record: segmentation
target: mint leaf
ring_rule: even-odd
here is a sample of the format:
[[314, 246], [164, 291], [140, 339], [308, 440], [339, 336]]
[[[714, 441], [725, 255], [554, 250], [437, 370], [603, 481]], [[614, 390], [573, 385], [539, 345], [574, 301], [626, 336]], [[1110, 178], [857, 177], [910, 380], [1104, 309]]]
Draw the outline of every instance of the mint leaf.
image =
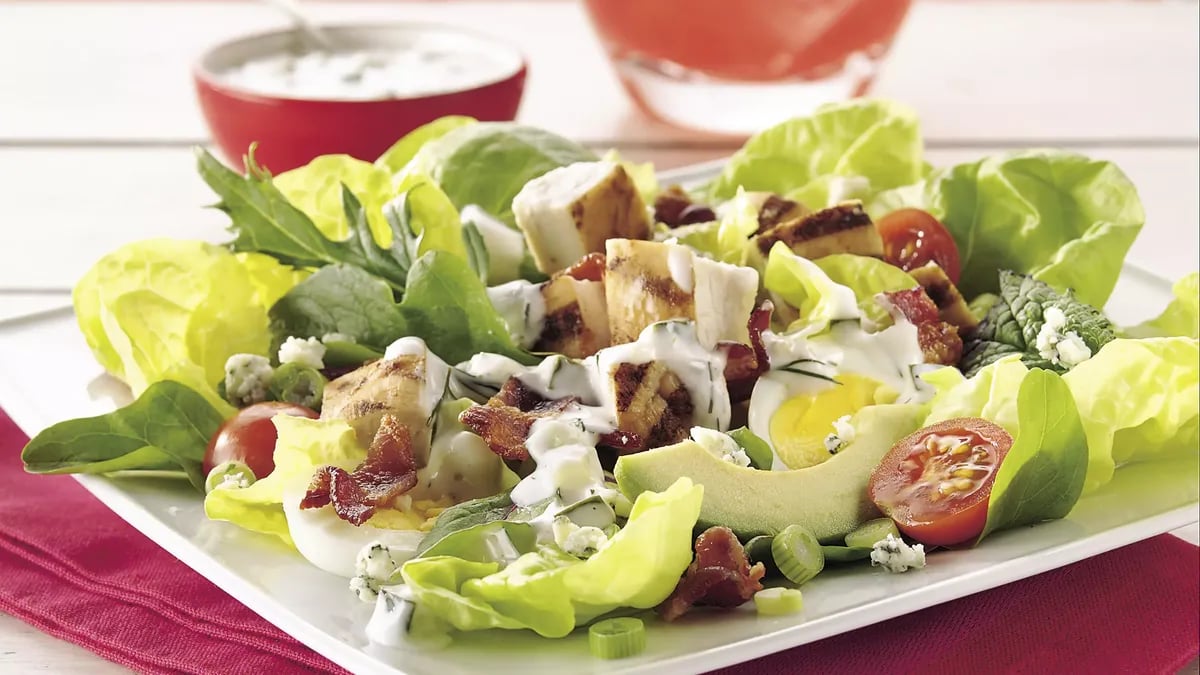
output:
[[117, 471], [183, 471], [198, 489], [204, 489], [201, 464], [208, 441], [223, 422], [222, 414], [199, 393], [180, 383], [170, 380], [162, 380], [151, 385], [131, 404], [108, 414], [59, 422], [37, 434], [21, 452], [27, 472], [43, 474], [79, 473], [107, 473]]
[[1061, 310], [1067, 319], [1060, 333], [1076, 333], [1093, 354], [1116, 337], [1113, 325], [1099, 310], [1077, 300], [1072, 292], [1059, 293], [1047, 284], [1032, 277], [1001, 269], [999, 275], [1000, 297], [991, 307], [979, 326], [964, 341], [964, 355], [959, 364], [969, 378], [984, 367], [1008, 355], [1021, 354], [1022, 361], [1027, 367], [1066, 372], [1067, 368], [1043, 356], [1037, 348], [1038, 336], [1046, 322], [1045, 313], [1050, 308]]
[[979, 539], [995, 531], [1065, 517], [1072, 509], [1082, 493], [1088, 464], [1088, 446], [1083, 426], [1070, 390], [1060, 376], [1045, 370], [1031, 370], [1023, 380], [1017, 398], [1019, 429], [1015, 442], [998, 469], [989, 501], [987, 521]]

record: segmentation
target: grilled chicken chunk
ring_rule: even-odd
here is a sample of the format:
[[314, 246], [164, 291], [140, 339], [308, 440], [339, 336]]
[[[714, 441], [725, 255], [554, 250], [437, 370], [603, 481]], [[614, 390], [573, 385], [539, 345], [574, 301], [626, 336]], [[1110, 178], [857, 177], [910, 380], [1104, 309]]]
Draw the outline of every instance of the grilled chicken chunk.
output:
[[687, 439], [693, 420], [693, 406], [690, 394], [676, 375], [660, 362], [654, 361], [640, 364], [620, 363], [611, 372], [615, 395], [616, 426], [620, 431], [633, 433], [641, 441], [638, 450], [660, 447]]
[[976, 327], [980, 322], [971, 311], [960, 292], [938, 264], [932, 261], [923, 266], [909, 271], [910, 275], [918, 282], [938, 309], [941, 320], [957, 327], [960, 333], [964, 333]]
[[369, 446], [386, 415], [391, 415], [411, 432], [413, 451], [418, 466], [423, 466], [428, 462], [431, 430], [428, 423], [442, 397], [449, 371], [436, 357], [423, 352], [401, 354], [391, 359], [382, 359], [365, 365], [330, 382], [325, 386], [321, 418], [345, 419], [355, 431], [359, 442], [365, 447]]
[[613, 238], [649, 239], [653, 228], [645, 205], [632, 180], [618, 163], [602, 161], [577, 163], [555, 169], [529, 182], [513, 200], [513, 209], [517, 224], [524, 234], [539, 270], [549, 275], [565, 268], [589, 253], [603, 251], [605, 240]]
[[533, 347], [534, 351], [560, 353], [572, 358], [583, 358], [591, 355], [610, 344], [610, 332], [606, 305], [604, 282], [598, 281], [580, 280], [567, 275], [559, 275], [542, 285], [541, 292], [545, 307], [545, 312], [542, 331]]
[[754, 308], [758, 283], [757, 273], [753, 269], [716, 262], [695, 254], [688, 248], [667, 243], [614, 239], [607, 242], [607, 263], [604, 279], [605, 292], [612, 345], [635, 341], [646, 327], [656, 322], [671, 319], [694, 319], [697, 323], [697, 334], [701, 343], [711, 348], [719, 341], [748, 343], [747, 319]]
[[858, 202], [848, 202], [797, 218], [787, 219], [754, 236], [754, 240], [760, 253], [765, 257], [776, 242], [784, 242], [794, 253], [809, 259], [815, 259], [837, 253], [848, 253], [866, 256], [883, 257], [883, 247], [881, 238], [872, 222]]

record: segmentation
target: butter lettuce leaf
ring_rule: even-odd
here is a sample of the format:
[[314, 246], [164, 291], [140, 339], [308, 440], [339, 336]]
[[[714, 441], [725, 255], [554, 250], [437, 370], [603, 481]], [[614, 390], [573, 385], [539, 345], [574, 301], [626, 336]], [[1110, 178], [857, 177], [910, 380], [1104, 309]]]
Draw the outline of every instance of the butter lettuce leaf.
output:
[[722, 173], [708, 189], [710, 199], [719, 200], [732, 199], [739, 187], [752, 191], [769, 191], [785, 195], [827, 175], [864, 177], [876, 191], [915, 183], [924, 175], [923, 148], [915, 111], [896, 103], [882, 100], [856, 99], [851, 101], [823, 105], [810, 116], [789, 120], [752, 136], [740, 150], [731, 157]]
[[397, 141], [374, 162], [376, 166], [386, 170], [392, 175], [401, 172], [423, 146], [427, 143], [444, 135], [457, 128], [477, 123], [477, 119], [467, 116], [450, 115], [442, 117], [419, 127]]
[[1200, 273], [1191, 273], [1175, 283], [1172, 289], [1175, 297], [1160, 316], [1131, 328], [1126, 331], [1129, 337], [1167, 337], [1180, 336], [1194, 338], [1200, 337]]
[[1086, 484], [1089, 490], [1108, 482], [1115, 467], [1128, 463], [1168, 457], [1182, 453], [1196, 454], [1200, 445], [1200, 349], [1196, 339], [1182, 337], [1168, 338], [1118, 339], [1108, 343], [1095, 355], [1063, 376], [1078, 406], [1088, 440], [1090, 460]]
[[477, 562], [449, 556], [422, 557], [405, 563], [401, 573], [417, 604], [413, 621], [431, 625], [447, 624], [461, 631], [495, 628], [530, 629], [546, 637], [563, 637], [580, 625], [621, 607], [642, 609], [656, 606], [670, 594], [692, 558], [692, 531], [699, 514], [703, 490], [683, 477], [663, 493], [645, 492], [637, 498], [626, 524], [610, 541], [608, 545], [587, 560], [573, 557], [550, 545], [525, 554], [502, 570], [497, 562]]
[[201, 466], [207, 443], [224, 420], [224, 411], [213, 406], [205, 397], [184, 385], [171, 381], [160, 381], [151, 385], [132, 403], [113, 412], [98, 416], [64, 421], [47, 428], [32, 438], [21, 452], [26, 471], [44, 474], [80, 473], [106, 473], [118, 471], [182, 471], [197, 489], [203, 489], [204, 479]]
[[314, 226], [327, 238], [338, 242], [351, 234], [352, 222], [348, 221], [343, 206], [343, 190], [347, 189], [355, 195], [364, 208], [371, 233], [379, 246], [385, 248], [391, 244], [392, 233], [384, 219], [383, 206], [398, 192], [393, 190], [391, 172], [385, 168], [342, 154], [319, 156], [306, 165], [274, 176], [273, 183], [285, 199], [308, 216]]
[[899, 268], [876, 258], [849, 254], [834, 254], [813, 261], [833, 282], [850, 288], [855, 293], [860, 311], [877, 326], [888, 326], [892, 321], [890, 314], [875, 298], [879, 293], [892, 292], [914, 288], [919, 285], [910, 275]]
[[511, 123], [483, 122], [458, 127], [423, 145], [398, 177], [415, 172], [429, 177], [439, 186], [458, 210], [473, 204], [511, 226], [515, 224], [511, 206], [512, 198], [530, 181], [553, 169], [577, 162], [596, 161], [596, 155], [581, 145], [545, 130]]
[[777, 315], [792, 323], [788, 328], [801, 330], [806, 334], [822, 333], [834, 321], [859, 318], [858, 300], [852, 288], [834, 282], [818, 264], [793, 253], [784, 243], [779, 242], [770, 250], [763, 276], [765, 289], [795, 311], [788, 312], [786, 307], [777, 307]]
[[128, 383], [136, 397], [152, 383], [171, 378], [215, 397], [215, 385], [223, 378], [225, 361], [235, 353], [266, 354], [270, 344], [265, 302], [299, 277], [278, 264], [268, 265], [253, 257], [246, 263], [223, 248], [203, 242], [162, 239], [152, 239], [129, 244], [101, 258], [75, 286], [73, 297], [78, 325], [98, 362], [110, 373]]
[[282, 415], [272, 419], [278, 433], [274, 455], [275, 471], [244, 488], [217, 489], [207, 494], [204, 505], [206, 515], [211, 519], [231, 522], [247, 530], [277, 536], [290, 546], [294, 546], [289, 531], [283, 505], [285, 493], [295, 490], [304, 490], [318, 466], [331, 465], [352, 471], [366, 456], [366, 450], [358, 443], [354, 430], [342, 419], [311, 419]]
[[882, 192], [868, 202], [868, 211], [875, 220], [901, 207], [916, 207], [928, 211], [944, 223], [958, 244], [963, 269], [958, 286], [966, 297], [998, 290], [995, 269], [1002, 268], [1029, 274], [1059, 290], [1072, 289], [1081, 301], [1102, 308], [1113, 290], [1125, 256], [1143, 224], [1146, 217], [1134, 186], [1115, 165], [1058, 150], [1033, 150], [1006, 153], [941, 170], [918, 183]]
[[978, 539], [998, 530], [1066, 517], [1082, 494], [1088, 464], [1088, 441], [1073, 398], [1062, 378], [1052, 372], [1038, 369], [1030, 371], [1021, 381], [1016, 397], [1019, 431], [1014, 438], [1014, 444], [997, 471], [989, 500], [986, 524]]

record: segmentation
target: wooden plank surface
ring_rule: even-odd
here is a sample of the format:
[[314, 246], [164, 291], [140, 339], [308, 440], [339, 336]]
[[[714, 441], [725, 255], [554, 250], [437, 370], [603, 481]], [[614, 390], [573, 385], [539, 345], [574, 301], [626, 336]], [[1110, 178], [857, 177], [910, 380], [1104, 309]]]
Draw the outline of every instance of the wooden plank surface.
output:
[[[1195, 2], [917, 2], [879, 81], [876, 93], [902, 99], [918, 108], [930, 140], [951, 142], [1165, 142], [1194, 141], [1200, 134], [1200, 67], [1197, 62], [1199, 8]], [[183, 2], [179, 3], [76, 3], [27, 1], [0, 3], [0, 64], [37, 64], [0, 68], [0, 141], [28, 143], [198, 141], [207, 135], [193, 99], [189, 77], [191, 63], [205, 48], [225, 38], [283, 25], [285, 20], [262, 3]], [[696, 145], [712, 140], [649, 121], [635, 111], [623, 94], [576, 2], [442, 2], [312, 3], [312, 13], [321, 19], [341, 21], [424, 20], [451, 22], [498, 36], [522, 47], [533, 65], [520, 119], [584, 141]]]

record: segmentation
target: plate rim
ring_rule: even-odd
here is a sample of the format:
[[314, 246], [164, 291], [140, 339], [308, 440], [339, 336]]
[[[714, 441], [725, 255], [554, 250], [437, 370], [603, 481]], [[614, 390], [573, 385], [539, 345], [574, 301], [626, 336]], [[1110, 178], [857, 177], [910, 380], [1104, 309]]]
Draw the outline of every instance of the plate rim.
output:
[[[1089, 535], [922, 587], [919, 604], [905, 599], [917, 591], [902, 593], [899, 601], [879, 600], [809, 622], [803, 622], [733, 642], [641, 664], [610, 664], [609, 672], [700, 672], [744, 662], [885, 621], [1037, 575], [1200, 521], [1197, 501], [1098, 533]], [[146, 509], [117, 482], [103, 476], [73, 475], [74, 479], [126, 523], [265, 620], [330, 661], [352, 672], [386, 672], [401, 675], [406, 671], [341, 640], [279, 603], [271, 594], [259, 588]], [[38, 416], [26, 403], [18, 385], [0, 379], [0, 405], [24, 433], [32, 435]], [[724, 158], [659, 172], [658, 179], [663, 182], [693, 183], [713, 177], [729, 159]], [[56, 320], [74, 310], [69, 304], [0, 320], [0, 331], [27, 323]], [[1169, 292], [1173, 282], [1138, 264], [1125, 261], [1121, 276], [1132, 275]], [[864, 612], [870, 620], [862, 622]]]

